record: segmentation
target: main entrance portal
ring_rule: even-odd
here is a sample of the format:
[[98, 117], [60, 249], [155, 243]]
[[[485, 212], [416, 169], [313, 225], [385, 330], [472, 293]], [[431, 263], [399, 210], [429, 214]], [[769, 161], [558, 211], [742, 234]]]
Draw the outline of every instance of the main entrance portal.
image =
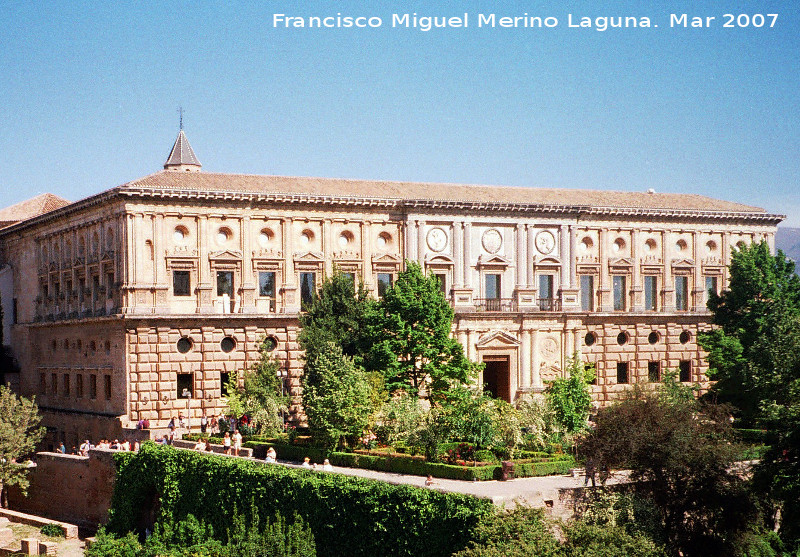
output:
[[511, 403], [510, 376], [510, 361], [509, 356], [486, 355], [482, 358], [485, 365], [483, 373], [483, 381], [485, 385], [485, 390], [495, 397]]

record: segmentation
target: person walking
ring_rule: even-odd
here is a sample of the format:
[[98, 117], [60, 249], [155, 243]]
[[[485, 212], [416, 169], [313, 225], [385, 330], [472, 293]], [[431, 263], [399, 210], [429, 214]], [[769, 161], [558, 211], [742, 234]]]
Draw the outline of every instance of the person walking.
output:
[[239, 457], [239, 452], [242, 446], [242, 436], [238, 428], [234, 433], [232, 438], [233, 442], [234, 455]]

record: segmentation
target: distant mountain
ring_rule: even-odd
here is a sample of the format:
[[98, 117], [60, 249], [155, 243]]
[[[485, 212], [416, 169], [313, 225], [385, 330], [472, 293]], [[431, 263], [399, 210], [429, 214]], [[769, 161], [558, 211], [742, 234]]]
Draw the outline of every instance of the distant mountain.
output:
[[778, 227], [775, 239], [776, 249], [780, 249], [790, 258], [796, 262], [795, 272], [800, 273], [800, 228], [796, 228]]

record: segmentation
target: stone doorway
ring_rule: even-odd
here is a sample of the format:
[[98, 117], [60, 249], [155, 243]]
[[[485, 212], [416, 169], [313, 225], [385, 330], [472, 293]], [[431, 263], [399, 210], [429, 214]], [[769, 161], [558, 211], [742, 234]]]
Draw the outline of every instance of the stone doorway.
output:
[[494, 355], [487, 355], [483, 357], [483, 362], [485, 366], [483, 373], [483, 380], [485, 392], [489, 393], [496, 398], [504, 400], [508, 402], [512, 402], [511, 394], [510, 375], [510, 360], [509, 356]]

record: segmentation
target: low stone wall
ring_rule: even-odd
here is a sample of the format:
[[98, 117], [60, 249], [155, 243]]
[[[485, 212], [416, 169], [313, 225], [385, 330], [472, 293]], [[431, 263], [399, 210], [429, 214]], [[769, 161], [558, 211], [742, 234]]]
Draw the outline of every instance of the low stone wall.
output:
[[46, 452], [37, 453], [35, 465], [29, 471], [30, 486], [26, 498], [16, 487], [9, 489], [9, 504], [12, 509], [89, 528], [95, 528], [107, 522], [116, 470], [113, 460], [114, 451], [106, 449], [91, 449], [88, 457]]
[[[172, 443], [174, 447], [184, 449], [189, 449], [193, 450], [197, 443], [193, 441], [185, 440], [176, 440]], [[253, 449], [244, 447], [239, 450], [239, 457], [251, 458], [253, 455]], [[225, 449], [223, 445], [216, 445], [212, 444], [211, 447], [214, 454], [225, 454]], [[233, 451], [231, 448], [231, 455]]]

